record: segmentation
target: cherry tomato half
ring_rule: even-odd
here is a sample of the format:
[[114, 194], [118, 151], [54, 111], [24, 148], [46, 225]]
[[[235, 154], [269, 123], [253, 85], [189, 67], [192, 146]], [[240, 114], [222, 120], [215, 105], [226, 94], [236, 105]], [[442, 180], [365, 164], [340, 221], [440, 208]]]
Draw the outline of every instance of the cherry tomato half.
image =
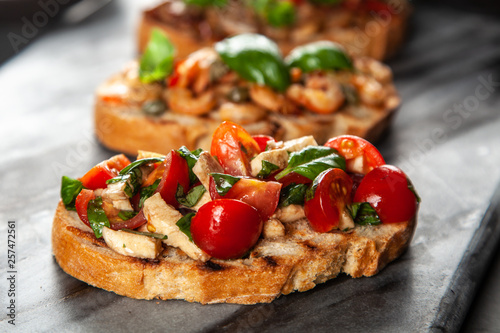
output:
[[213, 200], [222, 198], [227, 199], [234, 199], [242, 201], [256, 208], [261, 216], [263, 221], [267, 221], [275, 211], [279, 202], [281, 188], [282, 186], [280, 183], [272, 181], [263, 181], [255, 179], [247, 178], [240, 179], [228, 192], [227, 194], [222, 197], [217, 193], [213, 179], [211, 177], [210, 186], [210, 194]]
[[410, 190], [408, 180], [403, 171], [396, 167], [389, 165], [383, 165], [372, 170], [365, 176], [359, 185], [354, 196], [354, 202], [366, 202], [370, 203], [380, 217], [382, 223], [396, 223], [410, 220], [416, 214], [418, 203], [415, 193]]
[[100, 163], [95, 166], [79, 179], [86, 188], [94, 190], [100, 188], [106, 188], [107, 186], [106, 181], [118, 175], [118, 173], [130, 163], [129, 159], [123, 154], [120, 154]]
[[142, 209], [141, 209], [138, 214], [131, 218], [127, 220], [118, 222], [111, 223], [111, 229], [116, 230], [120, 230], [125, 228], [128, 229], [134, 229], [146, 223], [147, 221]]
[[324, 145], [336, 149], [342, 157], [343, 156], [346, 160], [346, 171], [353, 173], [366, 174], [373, 169], [386, 163], [378, 149], [365, 139], [351, 135], [342, 135], [331, 139]]
[[275, 140], [273, 137], [266, 135], [255, 135], [251, 137], [257, 142], [261, 152], [266, 150], [267, 145], [269, 141], [275, 142]]
[[176, 208], [180, 206], [176, 199], [176, 195], [178, 184], [179, 184], [183, 187], [184, 193], [187, 193], [190, 184], [188, 166], [186, 161], [177, 151], [173, 150], [166, 156], [164, 163], [164, 170], [161, 181], [158, 185], [156, 192], [159, 192], [164, 201], [168, 204]]
[[90, 227], [90, 222], [89, 224], [87, 209], [89, 201], [95, 199], [95, 195], [93, 190], [86, 189], [82, 189], [81, 191], [76, 198], [75, 202], [75, 206], [77, 213], [80, 218], [80, 220], [88, 226]]
[[346, 205], [350, 203], [352, 184], [351, 178], [341, 169], [334, 168], [323, 171], [314, 181], [313, 186], [317, 184], [313, 199], [305, 201], [304, 208], [305, 214], [310, 223], [311, 227], [318, 232], [328, 232], [339, 225], [340, 216]]
[[281, 178], [278, 181], [283, 185], [281, 186], [285, 187], [293, 183], [298, 184], [308, 184], [312, 183], [312, 180], [306, 177], [294, 172], [292, 172]]
[[220, 199], [211, 201], [201, 207], [197, 213], [192, 219], [190, 229], [194, 243], [209, 255], [216, 258], [223, 259], [234, 259], [239, 258], [252, 248], [258, 240], [262, 230], [263, 222], [257, 210], [248, 204], [238, 200], [228, 199]]
[[211, 155], [216, 156], [219, 162], [223, 168], [225, 173], [236, 176], [250, 176], [250, 159], [261, 152], [258, 144], [247, 131], [240, 126], [228, 121], [224, 121], [216, 130], [213, 136], [211, 146]]

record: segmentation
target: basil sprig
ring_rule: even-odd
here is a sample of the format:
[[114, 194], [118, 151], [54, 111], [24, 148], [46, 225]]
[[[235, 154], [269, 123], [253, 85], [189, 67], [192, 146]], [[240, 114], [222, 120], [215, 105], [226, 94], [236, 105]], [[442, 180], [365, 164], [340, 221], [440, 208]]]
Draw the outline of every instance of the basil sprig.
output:
[[190, 151], [187, 147], [183, 146], [177, 150], [181, 156], [185, 159], [188, 165], [189, 175], [191, 185], [192, 184], [196, 183], [198, 181], [198, 177], [196, 176], [192, 170], [192, 169], [198, 160], [200, 155], [203, 151], [201, 148], [197, 149], [198, 150]]
[[217, 7], [223, 7], [227, 5], [228, 1], [229, 0], [184, 0], [185, 3], [189, 5], [196, 5], [202, 7], [214, 6]]
[[271, 26], [278, 27], [288, 26], [292, 25], [295, 21], [295, 7], [291, 1], [273, 0], [257, 0], [248, 2], [254, 7], [255, 11], [267, 21]]
[[110, 227], [110, 223], [108, 219], [102, 206], [102, 197], [97, 197], [89, 201], [87, 208], [87, 213], [89, 222], [91, 227], [97, 239], [102, 237], [102, 231], [104, 227]]
[[145, 232], [141, 232], [134, 230], [125, 228], [120, 230], [123, 231], [139, 235], [147, 236], [150, 237], [163, 240], [164, 239], [168, 239], [168, 236], [166, 235], [155, 233]]
[[294, 152], [290, 155], [287, 167], [275, 176], [275, 179], [278, 180], [293, 172], [313, 180], [322, 172], [331, 168], [339, 168], [345, 171], [345, 159], [337, 153], [336, 149], [322, 146], [309, 146], [298, 152]]
[[184, 216], [177, 221], [176, 224], [183, 233], [187, 235], [190, 241], [193, 242], [192, 236], [190, 230], [191, 221], [192, 219], [195, 215], [196, 214], [192, 212], [190, 213], [189, 213]]
[[155, 27], [152, 32], [150, 40], [140, 60], [139, 75], [141, 82], [146, 83], [150, 83], [163, 80], [172, 71], [175, 52], [175, 48], [168, 38], [162, 31]]
[[258, 178], [262, 179], [266, 178], [270, 175], [275, 171], [279, 169], [279, 166], [276, 165], [268, 161], [264, 160], [262, 160], [262, 168], [257, 175]]
[[306, 192], [308, 188], [308, 184], [297, 184], [293, 183], [283, 188], [280, 194], [280, 200], [279, 207], [285, 207], [293, 204], [302, 205], [304, 204], [305, 196]]
[[75, 202], [76, 198], [81, 191], [84, 187], [81, 181], [63, 175], [61, 183], [61, 188], [60, 192], [61, 198], [67, 210], [75, 210]]
[[145, 201], [154, 194], [161, 180], [162, 179], [157, 179], [154, 183], [148, 186], [141, 188], [140, 193], [140, 198], [139, 203], [138, 205], [139, 209], [143, 208], [144, 204]]
[[211, 173], [210, 176], [212, 176], [214, 180], [216, 190], [219, 195], [223, 196], [227, 194], [234, 184], [236, 184], [241, 178], [225, 174], [217, 173]]
[[151, 163], [162, 162], [165, 158], [155, 157], [140, 159], [131, 163], [128, 166], [121, 170], [118, 176], [113, 178], [106, 181], [107, 184], [110, 184], [120, 182], [125, 182], [126, 184], [124, 190], [128, 197], [133, 197], [139, 191], [141, 183], [142, 177], [142, 172], [140, 167], [146, 164]]
[[242, 78], [255, 83], [268, 86], [282, 92], [286, 90], [290, 83], [289, 71], [283, 61], [281, 52], [276, 44], [267, 37], [257, 34], [246, 33], [238, 35], [221, 41], [215, 44], [215, 49], [229, 68], [238, 73]]
[[184, 194], [184, 190], [182, 186], [183, 185], [178, 184], [177, 190], [175, 195], [177, 202], [186, 207], [192, 207], [196, 205], [206, 191], [205, 187], [203, 185], [199, 185], [192, 188], [191, 189], [188, 193]]
[[367, 202], [361, 203], [354, 203], [348, 208], [353, 219], [355, 223], [362, 225], [376, 225], [381, 224], [380, 218], [373, 207]]
[[290, 67], [298, 67], [304, 72], [309, 72], [317, 70], [327, 70], [352, 69], [353, 67], [352, 62], [341, 46], [331, 41], [318, 41], [294, 48], [285, 59], [285, 63]]

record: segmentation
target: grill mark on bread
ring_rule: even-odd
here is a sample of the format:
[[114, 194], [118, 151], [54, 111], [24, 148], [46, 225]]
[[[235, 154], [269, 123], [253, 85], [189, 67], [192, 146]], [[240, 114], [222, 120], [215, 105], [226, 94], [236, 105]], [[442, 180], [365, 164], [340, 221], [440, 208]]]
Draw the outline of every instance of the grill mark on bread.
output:
[[267, 264], [268, 265], [272, 267], [274, 267], [278, 266], [277, 262], [275, 261], [273, 257], [270, 256], [267, 256], [263, 257], [263, 258]]
[[217, 263], [213, 262], [210, 260], [205, 262], [200, 265], [200, 268], [210, 271], [221, 271], [225, 269], [225, 267]]

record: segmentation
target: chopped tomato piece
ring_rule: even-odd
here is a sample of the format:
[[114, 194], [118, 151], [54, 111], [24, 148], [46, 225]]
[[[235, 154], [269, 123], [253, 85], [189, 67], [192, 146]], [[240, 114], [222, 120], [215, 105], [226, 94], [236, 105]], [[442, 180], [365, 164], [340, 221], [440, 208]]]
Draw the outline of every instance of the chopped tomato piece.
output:
[[311, 227], [318, 232], [327, 232], [338, 227], [341, 216], [346, 207], [350, 202], [352, 186], [352, 180], [342, 169], [333, 168], [322, 172], [314, 181], [313, 186], [317, 186], [314, 192], [314, 196], [305, 202], [304, 208], [305, 214], [310, 223]]
[[80, 179], [84, 187], [94, 190], [100, 188], [106, 188], [107, 186], [106, 181], [112, 178], [117, 176], [121, 170], [131, 163], [129, 160], [124, 154], [120, 154], [100, 163], [95, 166], [90, 170], [82, 177]]
[[235, 176], [250, 176], [250, 159], [255, 156], [261, 151], [258, 144], [247, 131], [240, 126], [231, 122], [225, 121], [217, 128], [213, 136], [211, 146], [211, 155], [216, 156], [219, 162], [223, 168], [225, 173]]
[[346, 160], [346, 171], [353, 173], [357, 173], [366, 175], [368, 172], [381, 165], [386, 164], [382, 156], [375, 146], [363, 138], [351, 135], [342, 135], [331, 139], [324, 145], [336, 149]]
[[213, 200], [222, 198], [227, 199], [233, 199], [240, 200], [256, 208], [264, 221], [268, 220], [275, 211], [279, 202], [281, 187], [283, 186], [279, 183], [274, 181], [264, 181], [248, 178], [244, 178], [236, 182], [228, 192], [222, 197], [217, 193], [213, 179], [211, 179], [210, 186], [210, 194]]
[[187, 193], [190, 184], [188, 166], [186, 161], [176, 150], [172, 150], [166, 157], [164, 163], [164, 171], [162, 177], [162, 179], [159, 184], [156, 191], [159, 192], [165, 202], [170, 205], [176, 208], [180, 205], [176, 199], [176, 196], [178, 185], [182, 185], [184, 193]]
[[81, 191], [76, 198], [75, 203], [76, 210], [78, 215], [79, 216], [81, 221], [90, 227], [90, 223], [88, 219], [88, 216], [87, 209], [89, 201], [95, 199], [95, 195], [93, 190], [86, 189], [82, 189]]
[[256, 141], [259, 146], [261, 152], [266, 150], [267, 145], [269, 141], [275, 142], [275, 140], [273, 137], [266, 135], [256, 135], [251, 137]]

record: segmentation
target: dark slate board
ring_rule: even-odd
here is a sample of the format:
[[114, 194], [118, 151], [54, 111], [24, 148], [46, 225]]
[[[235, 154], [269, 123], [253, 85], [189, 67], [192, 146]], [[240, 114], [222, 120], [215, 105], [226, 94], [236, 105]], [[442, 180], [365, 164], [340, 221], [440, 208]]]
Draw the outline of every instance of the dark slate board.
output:
[[[391, 131], [378, 145], [390, 163], [398, 165], [408, 173], [423, 199], [416, 233], [409, 251], [374, 277], [357, 279], [341, 276], [308, 292], [285, 296], [270, 304], [243, 306], [222, 304], [206, 306], [180, 301], [151, 301], [133, 300], [91, 287], [65, 274], [52, 258], [50, 239], [52, 218], [58, 199], [60, 176], [64, 174], [76, 177], [113, 153], [99, 146], [93, 135], [91, 112], [95, 87], [134, 56], [134, 31], [140, 5], [130, 1], [115, 2], [90, 20], [75, 26], [57, 25], [0, 68], [1, 113], [0, 168], [1, 199], [0, 204], [0, 237], [6, 253], [7, 220], [16, 220], [17, 281], [16, 328], [25, 331], [167, 331], [171, 332], [224, 331], [295, 332], [302, 331], [328, 332], [333, 330], [358, 332], [455, 331], [459, 328], [500, 237], [497, 186], [500, 181], [500, 151], [497, 146], [500, 141], [500, 23], [495, 17], [440, 6], [417, 4], [408, 41], [401, 53], [390, 62], [404, 103], [396, 117]], [[2, 307], [7, 305], [7, 259], [0, 259]], [[1, 316], [0, 331], [10, 330], [4, 309]], [[470, 102], [463, 113], [453, 111], [454, 106]], [[486, 79], [495, 83], [481, 88]]]

